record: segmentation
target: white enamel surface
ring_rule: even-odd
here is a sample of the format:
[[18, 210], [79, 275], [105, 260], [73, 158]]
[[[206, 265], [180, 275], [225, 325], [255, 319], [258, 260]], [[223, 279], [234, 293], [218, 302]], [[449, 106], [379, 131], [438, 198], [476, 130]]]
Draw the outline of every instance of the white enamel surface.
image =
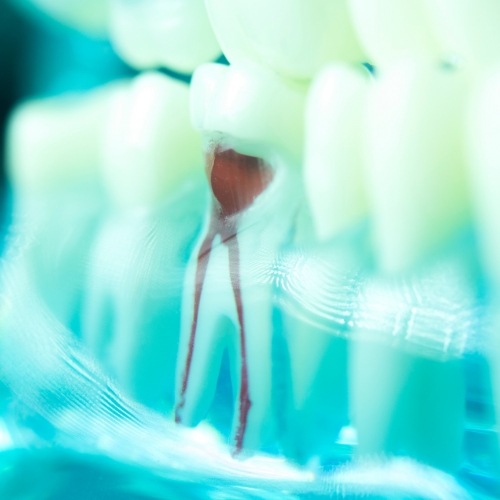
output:
[[364, 57], [353, 29], [345, 0], [255, 0], [206, 0], [207, 9], [215, 31], [225, 55], [232, 64], [250, 61], [265, 65], [285, 76], [301, 79], [309, 79], [325, 64], [332, 61], [362, 62]]
[[426, 0], [427, 7], [436, 27], [436, 31], [441, 39], [443, 45], [449, 54], [458, 58], [459, 63], [474, 67], [500, 62], [499, 48], [500, 44], [500, 3], [496, 0]]
[[27, 102], [18, 107], [11, 120], [8, 132], [7, 147], [7, 162], [15, 189], [21, 192], [45, 191], [69, 183], [82, 182], [97, 178], [100, 165], [100, 157], [105, 118], [109, 110], [110, 103], [121, 90], [125, 84], [118, 82], [84, 95], [72, 95]]
[[192, 128], [189, 118], [189, 86], [155, 72], [141, 74], [115, 97], [107, 121], [103, 157], [104, 174], [107, 186], [115, 201], [123, 205], [153, 204], [159, 202], [169, 193], [173, 193], [182, 181], [194, 173], [202, 170], [203, 158], [201, 140], [198, 133]]
[[[196, 129], [205, 132], [221, 132], [261, 149], [277, 149], [297, 163], [301, 161], [303, 150], [303, 130], [306, 87], [281, 80], [270, 72], [256, 66], [244, 65], [225, 66], [214, 64], [202, 65], [195, 73], [192, 81], [191, 100], [192, 121]], [[248, 153], [255, 154], [255, 149]]]
[[362, 123], [366, 97], [370, 82], [368, 74], [343, 65], [332, 65], [322, 71], [315, 80], [309, 94], [306, 118], [306, 139], [304, 165], [305, 186], [309, 204], [312, 212], [317, 235], [323, 241], [335, 236], [349, 228], [367, 214], [368, 207], [363, 178], [362, 131]]
[[370, 94], [367, 110], [365, 160], [373, 225], [375, 248], [380, 268], [388, 272], [397, 272], [413, 266], [444, 244], [467, 222], [469, 215], [469, 198], [465, 171], [464, 130], [465, 126], [464, 105], [464, 86], [460, 74], [441, 71], [434, 68], [415, 64], [402, 64], [391, 67], [376, 81]]
[[[107, 29], [109, 18], [109, 0], [27, 0], [60, 22], [93, 35], [97, 35], [101, 36], [107, 33]], [[20, 3], [27, 3], [25, 0]]]
[[372, 64], [383, 66], [388, 65], [402, 59], [412, 58], [434, 60], [439, 60], [442, 55], [442, 51], [438, 43], [424, 0], [348, 0], [354, 24], [361, 42]]
[[161, 66], [165, 66], [181, 72], [190, 73], [201, 63], [211, 61], [219, 56], [220, 50], [207, 17], [203, 0], [111, 0], [111, 33], [113, 42], [119, 54], [130, 64], [139, 69], [153, 69]]

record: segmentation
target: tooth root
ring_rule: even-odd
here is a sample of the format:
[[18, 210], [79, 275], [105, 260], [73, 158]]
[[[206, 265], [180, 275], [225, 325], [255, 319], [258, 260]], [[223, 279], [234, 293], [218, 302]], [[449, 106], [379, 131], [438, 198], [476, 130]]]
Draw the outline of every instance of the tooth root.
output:
[[303, 127], [305, 102], [307, 87], [283, 80], [264, 69], [247, 65], [224, 66], [213, 64], [208, 64], [200, 67], [194, 74], [192, 83], [191, 104], [192, 118], [195, 128], [206, 133], [221, 132], [241, 141], [241, 146], [250, 148], [249, 152], [256, 155], [256, 149], [263, 153], [272, 150], [286, 157], [293, 164], [301, 164], [303, 149]]
[[133, 80], [116, 95], [106, 123], [102, 159], [106, 185], [116, 205], [96, 238], [90, 261], [85, 309], [84, 339], [105, 364], [125, 389], [143, 403], [164, 409], [174, 402], [175, 361], [180, 323], [181, 292], [184, 268], [184, 258], [196, 233], [202, 211], [199, 182], [202, 176], [203, 154], [200, 135], [192, 129], [189, 119], [189, 88], [158, 73], [146, 73]]
[[[329, 62], [338, 60], [352, 62], [361, 62], [364, 58], [352, 26], [346, 0], [334, 2], [324, 1], [311, 3], [304, 0], [278, 0], [271, 2], [260, 0], [253, 2], [246, 0], [207, 0], [208, 11], [215, 31], [226, 56], [231, 63], [239, 63], [252, 62], [269, 67], [285, 77], [308, 80], [313, 77], [322, 66]], [[282, 40], [288, 40], [285, 45]]]
[[432, 28], [432, 23], [426, 8], [425, 2], [421, 0], [410, 0], [403, 3], [396, 0], [349, 0], [352, 18], [360, 39], [371, 62], [377, 66], [386, 66], [399, 60], [407, 58], [438, 61], [443, 54]]
[[[373, 217], [374, 245], [379, 268], [384, 273], [399, 273], [417, 270], [424, 259], [435, 256], [468, 223], [469, 205], [464, 169], [465, 156], [461, 146], [464, 123], [463, 108], [463, 84], [456, 73], [443, 73], [417, 65], [401, 64], [388, 69], [375, 84], [367, 107], [367, 126], [368, 134], [365, 152]], [[440, 467], [454, 468], [460, 447], [463, 403], [463, 385], [454, 362], [427, 362], [416, 355], [405, 353], [385, 345], [375, 346], [361, 342], [353, 344], [353, 380], [351, 388], [361, 453], [397, 452], [397, 447], [406, 449], [411, 455]], [[419, 437], [421, 423], [441, 430], [441, 436], [429, 431], [427, 436]], [[449, 380], [445, 399], [437, 388], [443, 379]], [[363, 300], [369, 305], [376, 295], [384, 292], [377, 289]], [[418, 418], [408, 403], [420, 405]], [[433, 388], [421, 389], [431, 382]], [[417, 272], [415, 279], [425, 279]], [[442, 451], [432, 454], [432, 448]], [[396, 284], [396, 290], [405, 284]]]
[[131, 65], [142, 70], [153, 69], [163, 66], [185, 73], [191, 73], [199, 64], [216, 59], [221, 52], [210, 25], [203, 0], [191, 0], [187, 2], [152, 0], [143, 0], [139, 2], [131, 2], [127, 0], [111, 0], [111, 31], [113, 42], [119, 54]]
[[468, 130], [468, 136], [470, 164], [470, 175], [473, 192], [473, 200], [475, 212], [475, 225], [479, 239], [483, 268], [491, 291], [490, 310], [492, 330], [491, 341], [488, 351], [493, 376], [494, 396], [497, 415], [500, 415], [500, 371], [498, 359], [500, 351], [500, 337], [499, 333], [500, 325], [499, 305], [500, 289], [500, 229], [498, 216], [500, 208], [500, 199], [498, 195], [498, 187], [500, 179], [498, 148], [500, 137], [500, 74], [498, 70], [479, 81], [473, 93], [470, 105], [470, 112]]
[[158, 73], [152, 72], [143, 74], [137, 77], [115, 97], [106, 125], [103, 152], [104, 178], [109, 192], [118, 205], [127, 206], [144, 204], [148, 205], [160, 202], [167, 196], [173, 194], [186, 179], [202, 171], [203, 160], [200, 135], [191, 127], [189, 112], [189, 86]]
[[314, 82], [308, 98], [306, 121], [306, 139], [304, 169], [306, 192], [319, 240], [330, 239], [358, 222], [368, 211], [362, 168], [362, 115], [369, 83], [368, 76], [360, 71], [341, 65], [332, 65], [321, 72]]
[[476, 67], [496, 63], [499, 58], [497, 48], [500, 44], [500, 34], [498, 27], [500, 20], [500, 4], [494, 0], [426, 0], [427, 8], [436, 26], [436, 31], [448, 53], [459, 57], [468, 66]]

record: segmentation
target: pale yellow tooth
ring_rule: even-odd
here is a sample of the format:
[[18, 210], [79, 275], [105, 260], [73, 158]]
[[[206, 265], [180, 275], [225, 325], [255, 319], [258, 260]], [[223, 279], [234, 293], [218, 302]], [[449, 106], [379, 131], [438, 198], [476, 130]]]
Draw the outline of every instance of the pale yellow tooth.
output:
[[98, 177], [104, 122], [111, 102], [125, 84], [118, 82], [84, 95], [71, 95], [48, 99], [26, 102], [16, 110], [11, 120], [8, 135], [8, 145], [7, 162], [14, 187], [18, 193], [45, 191], [72, 183], [89, 181]]
[[362, 120], [369, 83], [369, 76], [367, 72], [342, 65], [332, 65], [321, 72], [314, 82], [309, 95], [306, 122], [306, 139], [304, 169], [306, 191], [311, 208], [318, 237], [322, 240], [331, 238], [350, 227], [366, 215], [368, 210], [362, 170]]
[[208, 64], [200, 67], [193, 75], [191, 98], [191, 112], [194, 125], [197, 129], [208, 133], [219, 132], [230, 135], [248, 144], [251, 150], [239, 152], [263, 156], [264, 149], [278, 150], [297, 164], [301, 165], [303, 150], [303, 119], [307, 87], [281, 79], [269, 71], [252, 65], [239, 65], [223, 66], [215, 64]]
[[197, 171], [202, 171], [203, 158], [200, 135], [191, 127], [189, 115], [189, 87], [183, 83], [174, 80], [159, 73], [144, 73], [136, 78], [128, 88], [124, 88], [115, 97], [107, 123], [103, 157], [104, 174], [107, 186], [115, 201], [121, 205], [153, 204], [159, 202], [167, 195], [174, 192], [181, 182]]
[[486, 65], [500, 61], [500, 57], [498, 49], [500, 45], [500, 3], [496, 0], [425, 0], [429, 12], [435, 23], [436, 31], [448, 53], [457, 57], [459, 61], [469, 66]]
[[408, 58], [430, 60], [439, 60], [442, 55], [441, 50], [436, 38], [424, 1], [420, 0], [362, 0], [348, 0], [352, 16], [358, 35], [369, 58], [370, 62], [378, 66], [385, 66], [398, 60]]
[[463, 143], [465, 121], [464, 114], [464, 84], [462, 75], [452, 72], [440, 71], [431, 66], [403, 62], [386, 70], [374, 85], [367, 107], [367, 141], [365, 150], [369, 191], [373, 215], [375, 244], [380, 267], [385, 271], [396, 272], [407, 269], [416, 264], [449, 240], [467, 221], [470, 215]]
[[355, 62], [362, 62], [364, 57], [353, 29], [346, 0], [275, 0], [271, 2], [266, 0], [205, 0], [211, 21], [224, 53], [231, 63], [252, 62], [265, 65], [285, 76], [300, 79], [310, 79], [326, 63], [337, 60]]
[[206, 12], [203, 0], [111, 0], [111, 33], [113, 42], [119, 54], [130, 64], [139, 69], [154, 69], [161, 66], [165, 66], [181, 72], [190, 73], [200, 64], [216, 59], [221, 52], [211, 28]]

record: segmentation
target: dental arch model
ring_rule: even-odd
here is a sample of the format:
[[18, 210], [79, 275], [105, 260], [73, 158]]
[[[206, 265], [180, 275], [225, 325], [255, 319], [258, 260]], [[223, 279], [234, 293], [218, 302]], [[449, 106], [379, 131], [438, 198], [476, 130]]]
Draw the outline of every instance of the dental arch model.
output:
[[[205, 417], [216, 385], [222, 351], [229, 346], [237, 397], [233, 427], [234, 452], [257, 448], [267, 421], [271, 396], [272, 285], [257, 272], [290, 240], [301, 195], [300, 168], [303, 162], [307, 194], [319, 240], [332, 241], [369, 214], [372, 218], [377, 272], [398, 274], [412, 268], [466, 222], [469, 208], [468, 187], [462, 162], [465, 153], [454, 146], [461, 141], [465, 88], [456, 73], [444, 74], [437, 65], [445, 56], [435, 31], [448, 36], [450, 46], [464, 38], [453, 36], [463, 28], [434, 30], [433, 25], [444, 21], [426, 2], [408, 2], [407, 10], [397, 9], [391, 0], [337, 2], [337, 11], [306, 1], [258, 1], [255, 7], [268, 14], [289, 6], [307, 8], [309, 20], [341, 13], [342, 23], [352, 22], [345, 31], [345, 51], [321, 46], [311, 61], [305, 61], [303, 47], [282, 48], [276, 42], [281, 28], [270, 22], [256, 34], [257, 18], [244, 22], [253, 5], [244, 0], [206, 0], [212, 23], [232, 65], [203, 65], [196, 70], [191, 88], [192, 125], [208, 138], [207, 175], [212, 194], [203, 231], [189, 262], [184, 289], [180, 346], [178, 356], [175, 419], [191, 426]], [[390, 427], [406, 427], [402, 440], [415, 457], [445, 468], [454, 469], [460, 454], [463, 392], [459, 363], [421, 361], [423, 357], [388, 348], [350, 342], [351, 391], [361, 454], [392, 453]], [[305, 395], [315, 383], [316, 370], [324, 353], [325, 339], [296, 330], [300, 341], [291, 349], [293, 382]], [[398, 411], [402, 394], [416, 402], [420, 391], [430, 394], [423, 412], [435, 428], [450, 428], [434, 444], [428, 436], [414, 448], [413, 413]], [[375, 82], [341, 61], [360, 61], [363, 46], [380, 72]], [[476, 115], [488, 147], [493, 149], [496, 138], [484, 102], [483, 114]], [[367, 286], [359, 298], [376, 305], [383, 286]], [[475, 153], [486, 183], [494, 174], [495, 167], [484, 161], [480, 146]], [[455, 21], [466, 26], [469, 0], [463, 0]], [[432, 210], [424, 210], [423, 187], [431, 186], [434, 198], [428, 203]], [[442, 386], [425, 387], [425, 381], [438, 379], [445, 386], [450, 399], [441, 398]], [[461, 50], [460, 43], [453, 47], [474, 59], [480, 43]], [[496, 221], [489, 221], [483, 230], [495, 242]], [[220, 317], [229, 318], [233, 328], [220, 328]], [[481, 202], [496, 207], [496, 193]], [[322, 33], [312, 33], [310, 42], [321, 43]], [[432, 446], [442, 449], [442, 456], [428, 455]], [[334, 204], [344, 192], [348, 192], [345, 203]], [[362, 303], [360, 316], [373, 313]], [[142, 66], [158, 63], [156, 54]], [[472, 132], [470, 141], [477, 146], [479, 138]], [[452, 112], [456, 114], [455, 127], [450, 127]], [[417, 384], [406, 383], [414, 372]], [[372, 390], [374, 378], [383, 380]], [[492, 82], [490, 92], [496, 92], [497, 82]], [[304, 109], [308, 118], [304, 134]], [[447, 0], [436, 2], [445, 9]], [[126, 9], [124, 1], [114, 3]], [[294, 17], [300, 28], [300, 15]], [[397, 141], [400, 132], [405, 141]]]

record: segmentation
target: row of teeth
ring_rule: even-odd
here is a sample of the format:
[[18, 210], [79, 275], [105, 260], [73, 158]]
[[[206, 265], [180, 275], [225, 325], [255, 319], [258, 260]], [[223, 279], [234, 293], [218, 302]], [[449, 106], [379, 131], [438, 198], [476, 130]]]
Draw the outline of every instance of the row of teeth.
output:
[[[484, 268], [495, 285], [500, 279], [496, 184], [496, 150], [500, 104], [497, 93], [500, 82], [486, 72], [493, 61], [500, 7], [490, 0], [413, 1], [400, 6], [397, 0], [336, 2], [207, 0], [208, 22], [202, 2], [132, 2], [112, 1], [112, 32], [118, 49], [129, 62], [142, 69], [165, 65], [187, 72], [217, 55], [219, 43], [232, 66], [206, 64], [197, 69], [190, 89], [155, 72], [113, 84], [86, 97], [30, 103], [19, 109], [10, 128], [10, 160], [21, 216], [31, 215], [36, 253], [57, 249], [55, 262], [42, 261], [46, 276], [38, 278], [48, 303], [66, 324], [73, 320], [82, 283], [88, 280], [81, 335], [128, 390], [145, 403], [175, 411], [177, 420], [192, 426], [205, 417], [213, 399], [224, 351], [229, 350], [235, 397], [232, 437], [235, 450], [260, 448], [272, 411], [275, 279], [262, 278], [262, 269], [272, 269], [285, 245], [310, 243], [301, 202], [305, 191], [318, 241], [342, 244], [345, 233], [369, 217], [377, 270], [389, 275], [411, 270], [454, 238], [473, 216], [484, 248]], [[285, 311], [283, 329], [290, 356], [292, 435], [286, 438], [294, 456], [302, 460], [333, 443], [349, 412], [356, 426], [361, 454], [407, 451], [415, 457], [447, 469], [459, 463], [463, 424], [464, 388], [459, 362], [438, 362], [374, 343], [347, 343]], [[207, 149], [210, 173], [226, 158], [233, 167], [244, 158], [258, 158], [271, 177], [243, 208], [224, 214], [225, 202], [211, 176], [213, 194], [198, 241], [194, 241], [206, 202], [198, 181]], [[61, 217], [62, 192], [96, 201], [89, 211], [73, 208], [80, 221], [70, 241], [53, 226]], [[459, 70], [440, 68], [438, 63], [455, 53], [463, 63]], [[111, 199], [115, 209], [102, 226], [103, 199]], [[355, 63], [368, 59], [380, 72], [375, 78]], [[326, 413], [332, 429], [330, 438], [318, 430]], [[360, 295], [380, 301], [378, 284]], [[348, 269], [339, 288], [346, 288], [352, 277]], [[183, 278], [182, 257], [192, 255]], [[102, 198], [96, 194], [103, 183], [108, 193]], [[355, 317], [356, 297], [346, 318]], [[346, 331], [362, 324], [346, 320]], [[89, 258], [90, 270], [78, 265]], [[297, 270], [285, 269], [285, 280]], [[174, 18], [180, 24], [167, 29]]]

